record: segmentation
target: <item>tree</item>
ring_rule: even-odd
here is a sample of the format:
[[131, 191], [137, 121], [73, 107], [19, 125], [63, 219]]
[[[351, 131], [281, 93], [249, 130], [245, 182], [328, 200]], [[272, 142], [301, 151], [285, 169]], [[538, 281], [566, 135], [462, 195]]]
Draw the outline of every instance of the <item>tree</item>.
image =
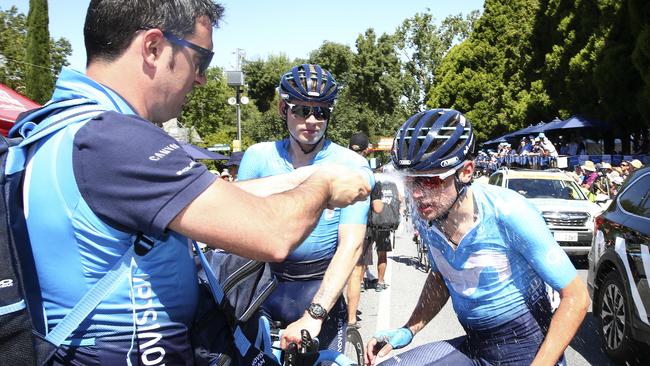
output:
[[179, 121], [187, 127], [194, 127], [201, 136], [204, 136], [215, 132], [235, 119], [234, 107], [227, 105], [227, 98], [235, 94], [228, 86], [222, 70], [217, 67], [210, 67], [206, 73], [206, 84], [200, 87], [195, 88], [189, 96], [181, 114]]
[[478, 18], [478, 11], [473, 11], [464, 20], [461, 14], [447, 17], [439, 27], [434, 23], [434, 19], [428, 8], [426, 13], [418, 13], [404, 21], [397, 29], [394, 36], [397, 49], [404, 59], [405, 83], [411, 87], [406, 90], [407, 101], [409, 110], [421, 110], [424, 106], [425, 99], [435, 82], [435, 75], [437, 68], [454, 43], [461, 42], [470, 34], [473, 22]]
[[528, 80], [525, 67], [529, 64], [531, 51], [530, 36], [535, 23], [538, 6], [538, 0], [519, 0], [515, 1], [497, 0], [486, 0], [483, 15], [475, 23], [472, 33], [467, 40], [452, 49], [438, 68], [436, 76], [436, 84], [430, 91], [427, 105], [431, 107], [452, 107], [465, 112], [474, 125], [478, 139], [482, 140], [523, 127], [529, 122], [528, 103], [543, 103], [548, 100], [538, 84], [534, 87]]
[[281, 75], [289, 70], [293, 65], [286, 55], [271, 55], [265, 60], [260, 59], [251, 61], [245, 60], [242, 68], [246, 76], [246, 80], [248, 87], [248, 93], [259, 111], [264, 113], [273, 107], [271, 103], [276, 93], [276, 89], [278, 85]]
[[347, 78], [348, 74], [353, 66], [352, 64], [355, 56], [349, 46], [333, 42], [326, 41], [318, 48], [310, 53], [309, 63], [317, 64], [331, 72], [339, 84], [343, 84]]
[[348, 85], [352, 99], [360, 104], [364, 104], [380, 115], [392, 113], [400, 105], [400, 98], [403, 93], [403, 87], [400, 61], [395, 51], [393, 38], [388, 33], [377, 37], [373, 29], [368, 29], [363, 35], [359, 35], [356, 42], [357, 54], [354, 60], [352, 72], [348, 80]]
[[50, 47], [48, 8], [47, 0], [30, 0], [30, 4], [27, 22], [28, 28], [26, 44], [26, 55], [25, 59], [28, 64], [25, 76], [26, 82], [26, 95], [30, 98], [40, 103], [46, 102], [52, 94], [54, 83], [53, 75], [49, 72], [44, 72], [44, 70], [51, 70]]
[[[27, 18], [24, 14], [18, 12], [17, 8], [14, 6], [5, 11], [0, 10], [0, 66], [0, 82], [23, 94], [26, 94], [26, 75], [28, 63], [25, 58], [26, 56]], [[51, 59], [51, 67], [49, 70], [53, 81], [57, 77], [61, 67], [69, 65], [67, 57], [71, 55], [72, 49], [68, 40], [64, 38], [60, 38], [57, 40], [50, 39]], [[39, 69], [41, 73], [48, 72], [46, 69]]]

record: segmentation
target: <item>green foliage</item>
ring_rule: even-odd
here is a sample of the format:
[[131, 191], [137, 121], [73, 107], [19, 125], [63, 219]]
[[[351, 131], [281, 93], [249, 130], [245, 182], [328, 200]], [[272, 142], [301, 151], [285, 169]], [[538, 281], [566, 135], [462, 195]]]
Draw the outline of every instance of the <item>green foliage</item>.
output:
[[50, 49], [50, 41], [48, 25], [49, 24], [47, 0], [30, 0], [29, 14], [27, 20], [28, 29], [26, 43], [26, 55], [25, 59], [28, 64], [25, 76], [26, 82], [26, 96], [37, 102], [43, 103], [50, 99], [54, 85], [54, 79], [52, 74], [43, 70], [51, 70]]
[[326, 41], [318, 48], [310, 53], [309, 62], [310, 63], [318, 64], [332, 73], [335, 78], [339, 83], [347, 79], [348, 74], [353, 66], [353, 61], [355, 56], [349, 46], [340, 44], [333, 42]]
[[264, 113], [273, 108], [271, 103], [276, 93], [275, 92], [282, 74], [288, 71], [294, 64], [289, 60], [287, 56], [282, 54], [275, 56], [269, 56], [267, 60], [258, 60], [250, 61], [246, 60], [242, 68], [244, 72], [248, 86], [248, 92], [260, 112]]
[[381, 115], [390, 114], [398, 107], [403, 89], [400, 62], [395, 50], [395, 44], [392, 36], [385, 34], [377, 37], [373, 29], [368, 29], [365, 34], [358, 37], [356, 42], [357, 54], [354, 60], [354, 68], [347, 81], [347, 85], [350, 90], [349, 96], [357, 103], [366, 105], [371, 109]]
[[228, 87], [223, 71], [219, 68], [213, 67], [207, 70], [206, 79], [207, 81], [205, 85], [195, 88], [189, 96], [181, 114], [179, 121], [187, 127], [194, 127], [201, 136], [207, 135], [214, 132], [228, 124], [236, 126], [235, 107], [227, 104], [227, 99], [235, 94], [234, 90]]
[[[0, 82], [23, 94], [27, 94], [26, 85], [26, 77], [29, 67], [32, 62], [26, 59], [27, 37], [27, 17], [23, 14], [18, 12], [17, 7], [13, 6], [7, 10], [0, 10], [0, 60]], [[36, 70], [39, 74], [48, 75], [53, 81], [57, 77], [61, 67], [69, 65], [67, 57], [71, 55], [72, 49], [68, 40], [64, 38], [60, 38], [56, 40], [49, 38], [50, 60], [49, 68], [37, 67]], [[50, 96], [52, 90], [51, 86], [45, 100]]]
[[407, 101], [407, 110], [421, 110], [424, 106], [424, 99], [428, 95], [435, 82], [435, 72], [445, 55], [450, 49], [454, 42], [460, 41], [469, 35], [473, 23], [478, 16], [478, 12], [473, 12], [463, 19], [461, 15], [451, 16], [445, 19], [440, 27], [435, 24], [433, 16], [430, 12], [416, 14], [411, 18], [406, 19], [397, 29], [394, 35], [397, 49], [405, 60], [403, 64], [404, 74], [405, 94]]

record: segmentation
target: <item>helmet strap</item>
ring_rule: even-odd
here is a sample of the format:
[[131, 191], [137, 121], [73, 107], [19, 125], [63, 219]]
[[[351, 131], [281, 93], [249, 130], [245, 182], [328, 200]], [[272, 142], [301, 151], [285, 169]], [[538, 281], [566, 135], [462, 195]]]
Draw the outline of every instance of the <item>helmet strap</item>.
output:
[[449, 214], [452, 209], [459, 201], [466, 194], [469, 183], [464, 183], [460, 180], [459, 175], [459, 170], [454, 175], [454, 185], [457, 192], [456, 198], [454, 200], [452, 204], [444, 213], [437, 218], [431, 221], [436, 223], [440, 229], [442, 227], [442, 223], [448, 219]]

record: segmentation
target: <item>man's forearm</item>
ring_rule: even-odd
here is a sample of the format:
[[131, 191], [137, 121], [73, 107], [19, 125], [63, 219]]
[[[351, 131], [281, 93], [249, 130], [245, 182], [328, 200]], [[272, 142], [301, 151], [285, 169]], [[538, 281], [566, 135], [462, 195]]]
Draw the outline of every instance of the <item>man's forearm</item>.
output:
[[449, 292], [444, 282], [438, 273], [429, 273], [419, 298], [418, 302], [409, 319], [406, 325], [414, 335], [424, 328], [439, 312], [443, 308], [449, 297]]
[[564, 289], [560, 291], [561, 300], [559, 306], [553, 315], [548, 332], [532, 364], [535, 365], [555, 365], [577, 332], [586, 314], [589, 304], [589, 296], [586, 287], [581, 279], [577, 277]]
[[347, 283], [349, 277], [361, 254], [366, 227], [364, 224], [344, 224], [340, 230], [345, 231], [340, 238], [338, 247], [325, 273], [320, 287], [313, 299], [313, 302], [318, 303], [327, 309], [331, 309], [334, 305], [341, 294], [343, 289]]
[[252, 194], [263, 197], [273, 194], [287, 191], [296, 187], [302, 183], [314, 173], [319, 168], [316, 166], [307, 166], [295, 170], [290, 173], [249, 180], [239, 181], [233, 183], [240, 188]]

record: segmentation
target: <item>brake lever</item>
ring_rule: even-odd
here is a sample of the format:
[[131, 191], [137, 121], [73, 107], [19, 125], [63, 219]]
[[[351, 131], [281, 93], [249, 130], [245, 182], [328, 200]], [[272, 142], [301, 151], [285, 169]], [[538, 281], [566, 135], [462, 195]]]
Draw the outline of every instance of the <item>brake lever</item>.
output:
[[287, 347], [287, 348], [284, 352], [284, 359], [282, 365], [283, 366], [297, 366], [297, 354], [298, 348], [296, 344], [294, 343], [290, 343]]

